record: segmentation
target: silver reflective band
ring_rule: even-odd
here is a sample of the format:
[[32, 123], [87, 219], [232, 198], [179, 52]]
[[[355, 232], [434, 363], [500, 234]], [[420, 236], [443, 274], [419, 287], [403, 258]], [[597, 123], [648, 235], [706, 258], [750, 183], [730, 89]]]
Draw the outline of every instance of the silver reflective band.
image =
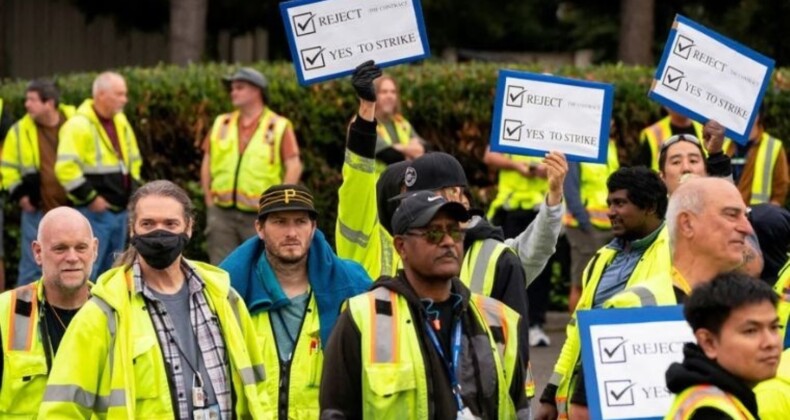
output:
[[356, 244], [362, 247], [367, 247], [369, 240], [369, 236], [364, 234], [360, 231], [354, 230], [347, 226], [342, 221], [338, 221], [339, 224], [340, 234], [351, 242]]
[[98, 396], [83, 389], [76, 385], [48, 385], [43, 398], [43, 402], [72, 402], [98, 413], [106, 413], [112, 407], [125, 406], [125, 391], [121, 389], [111, 390], [110, 395], [106, 396]]
[[256, 382], [255, 372], [254, 372], [252, 367], [248, 367], [238, 370], [241, 377], [242, 381], [244, 385], [254, 385]]
[[394, 334], [397, 330], [396, 320], [394, 314], [396, 302], [392, 302], [391, 293], [387, 288], [380, 287], [373, 290], [370, 295], [370, 304], [375, 309], [377, 300], [389, 303], [392, 309], [389, 314], [375, 313], [374, 326], [374, 335], [375, 345], [373, 359], [373, 363], [390, 363], [395, 362], [394, 357], [393, 347], [398, 345], [397, 339]]
[[369, 173], [373, 173], [375, 169], [375, 160], [355, 155], [350, 151], [346, 148], [345, 157], [345, 163], [347, 164], [352, 168], [359, 171]]
[[[27, 343], [28, 343], [31, 319], [30, 314], [25, 315], [14, 312], [14, 328], [13, 341], [11, 349], [14, 350], [29, 350]], [[16, 292], [16, 300], [31, 303], [33, 297], [32, 288], [28, 286]]]
[[472, 274], [472, 278], [470, 280], [470, 290], [475, 293], [484, 294], [483, 290], [484, 282], [487, 270], [487, 265], [497, 247], [499, 242], [493, 239], [485, 239], [482, 244], [480, 250], [474, 263], [474, 270]]
[[560, 374], [556, 372], [553, 372], [549, 380], [549, 384], [551, 384], [557, 386], [559, 385], [563, 378], [563, 375]]
[[644, 287], [635, 287], [630, 291], [633, 293], [638, 297], [639, 297], [641, 306], [656, 306], [657, 304], [656, 298], [650, 290]]

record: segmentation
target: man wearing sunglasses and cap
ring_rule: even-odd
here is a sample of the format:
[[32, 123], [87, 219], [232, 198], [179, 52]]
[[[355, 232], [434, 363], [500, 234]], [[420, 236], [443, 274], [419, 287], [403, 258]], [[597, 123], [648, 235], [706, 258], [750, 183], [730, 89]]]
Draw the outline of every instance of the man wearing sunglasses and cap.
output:
[[274, 185], [298, 183], [302, 170], [297, 141], [291, 121], [275, 113], [267, 106], [267, 95], [268, 81], [262, 74], [251, 68], [242, 68], [223, 80], [229, 91], [235, 110], [217, 117], [204, 144], [204, 155], [201, 167], [201, 184], [204, 194], [207, 211], [207, 250], [211, 264], [217, 264], [234, 249], [255, 233], [254, 224], [257, 217], [258, 201], [261, 192]]
[[320, 230], [316, 226], [317, 211], [314, 206], [312, 193], [305, 186], [285, 184], [271, 187], [261, 195], [255, 228], [257, 233], [230, 254], [219, 266], [230, 273], [231, 284], [244, 300], [251, 314], [264, 356], [264, 363], [267, 368], [266, 394], [271, 404], [264, 408], [269, 418], [319, 418], [318, 394], [323, 360], [323, 351], [344, 301], [369, 289], [371, 279], [359, 264], [338, 258]]
[[430, 190], [408, 194], [401, 202], [392, 219], [395, 247], [404, 267], [394, 277], [382, 276], [368, 293], [352, 298], [338, 320], [327, 347], [320, 393], [321, 418], [457, 418], [462, 419], [529, 418], [529, 404], [524, 391], [526, 376], [525, 349], [518, 337], [526, 335], [526, 331], [519, 315], [498, 301], [472, 292], [457, 278], [461, 270], [463, 231], [460, 225], [470, 217], [461, 203], [450, 202]]

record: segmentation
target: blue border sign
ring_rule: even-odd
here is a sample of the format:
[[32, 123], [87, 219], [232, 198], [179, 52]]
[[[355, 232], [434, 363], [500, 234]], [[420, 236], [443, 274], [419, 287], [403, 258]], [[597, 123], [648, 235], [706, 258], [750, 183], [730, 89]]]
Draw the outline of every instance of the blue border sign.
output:
[[[693, 41], [678, 33], [677, 25], [681, 24], [699, 32], [738, 54], [766, 67], [765, 73], [759, 82], [759, 91], [751, 103], [733, 105], [744, 107], [750, 114], [744, 132], [738, 132], [734, 130], [724, 121], [719, 121], [725, 128], [725, 135], [742, 144], [746, 143], [759, 108], [763, 100], [764, 94], [774, 70], [775, 61], [741, 44], [678, 14], [670, 31], [661, 59], [654, 76], [654, 80], [648, 95], [652, 99], [676, 111], [693, 119], [704, 123], [710, 119], [716, 119], [710, 108], [716, 108], [710, 105], [691, 108], [685, 106], [670, 98], [655, 91], [656, 84], [663, 84], [666, 77], [671, 82], [678, 79], [677, 86], [672, 87], [668, 84], [664, 84], [677, 92], [681, 86], [679, 81], [687, 76], [686, 72], [667, 64], [677, 40], [687, 42], [685, 46], [681, 44], [678, 48], [685, 50], [685, 60], [695, 46]], [[717, 84], [722, 87], [719, 91], [724, 91], [732, 87], [725, 80]], [[716, 80], [715, 68], [711, 70], [710, 80]], [[683, 58], [684, 51], [678, 51], [673, 54]], [[678, 40], [679, 36], [686, 39]], [[732, 79], [737, 81], [738, 77]]]
[[[289, 10], [297, 7], [320, 4], [322, 6], [332, 3], [352, 3], [361, 9], [365, 9], [366, 16], [370, 15], [370, 10], [375, 7], [375, 3], [370, 0], [294, 0], [284, 2], [279, 5], [292, 59], [300, 86], [305, 86], [350, 75], [356, 66], [369, 59], [374, 59], [381, 68], [416, 61], [430, 57], [430, 49], [420, 0], [398, 0], [398, 2], [406, 2], [411, 3], [410, 11], [415, 18], [419, 37], [417, 41], [421, 43], [421, 53], [411, 55], [395, 54], [393, 59], [388, 59], [385, 53], [354, 51], [352, 47], [346, 52], [341, 52], [342, 59], [346, 61], [341, 70], [315, 77], [305, 76], [305, 68], [307, 64], [313, 64], [316, 59], [324, 63], [323, 47], [304, 48], [300, 51], [297, 45], [297, 37], [316, 33], [319, 25], [315, 23], [317, 14], [310, 11], [299, 14], [308, 16], [301, 23], [289, 18]], [[344, 38], [350, 45], [361, 40], [373, 40], [377, 37], [386, 36], [392, 31], [392, 27], [386, 27], [377, 24], [374, 31], [357, 29], [352, 31]], [[308, 53], [307, 58], [303, 57], [307, 51], [315, 49], [317, 54]], [[383, 14], [394, 12], [381, 10], [375, 12]], [[352, 55], [359, 57], [354, 60], [347, 59]], [[320, 68], [316, 66], [306, 71]], [[294, 29], [294, 25], [298, 26], [299, 30]]]
[[[614, 94], [614, 86], [610, 84], [573, 79], [548, 75], [501, 69], [498, 77], [489, 149], [496, 152], [543, 157], [549, 151], [556, 150], [564, 153], [568, 161], [603, 163], [607, 162], [610, 124]], [[590, 119], [591, 111], [599, 116], [600, 120], [583, 129], [576, 122]], [[545, 148], [533, 146], [540, 143], [545, 143]], [[528, 143], [528, 146], [517, 146], [518, 143]], [[532, 93], [532, 87], [537, 88], [536, 93]], [[586, 149], [587, 153], [579, 153]], [[508, 85], [509, 78], [512, 84]]]
[[[620, 309], [607, 309], [585, 310], [578, 311], [577, 315], [581, 344], [581, 353], [588, 407], [590, 411], [591, 418], [604, 418], [600, 398], [600, 391], [591, 331], [591, 326], [606, 325], [618, 325], [681, 321], [685, 324], [682, 305], [675, 306], [662, 306]], [[659, 417], [635, 417], [638, 419], [663, 420], [663, 415]], [[628, 341], [627, 337], [619, 337], [623, 343]], [[625, 360], [625, 349], [622, 356]], [[605, 339], [599, 337], [599, 341]]]

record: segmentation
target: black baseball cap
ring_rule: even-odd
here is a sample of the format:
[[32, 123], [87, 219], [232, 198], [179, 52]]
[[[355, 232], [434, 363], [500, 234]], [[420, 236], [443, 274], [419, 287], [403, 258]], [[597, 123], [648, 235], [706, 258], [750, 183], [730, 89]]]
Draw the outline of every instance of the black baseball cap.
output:
[[238, 70], [231, 75], [223, 77], [223, 81], [227, 87], [234, 81], [243, 81], [251, 84], [261, 89], [264, 93], [268, 87], [268, 81], [264, 75], [252, 68], [245, 67]]
[[446, 211], [451, 217], [460, 222], [468, 221], [470, 216], [464, 206], [459, 203], [449, 201], [431, 191], [420, 191], [418, 192], [410, 193], [402, 199], [392, 218], [392, 226], [394, 234], [399, 235], [403, 234], [410, 229], [425, 227], [430, 223], [439, 211]]
[[309, 189], [301, 185], [291, 184], [282, 184], [268, 188], [262, 195], [259, 201], [258, 220], [262, 219], [274, 212], [287, 211], [307, 211], [312, 219], [316, 219], [318, 214], [314, 206], [313, 196]]
[[404, 174], [404, 183], [408, 191], [436, 190], [444, 188], [457, 186], [462, 187], [467, 187], [468, 182], [463, 168], [456, 158], [449, 154], [442, 152], [431, 152], [423, 155], [413, 161]]

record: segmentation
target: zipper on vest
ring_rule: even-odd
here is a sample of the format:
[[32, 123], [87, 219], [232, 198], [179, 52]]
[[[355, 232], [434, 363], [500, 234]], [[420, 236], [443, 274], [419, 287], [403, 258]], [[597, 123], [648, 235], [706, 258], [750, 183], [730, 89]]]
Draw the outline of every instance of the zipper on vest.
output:
[[[296, 336], [293, 344], [293, 348], [287, 361], [280, 363], [280, 375], [278, 387], [278, 408], [277, 406], [278, 419], [283, 420], [288, 420], [290, 376], [293, 358], [297, 348], [306, 317], [312, 312], [310, 305], [312, 298], [312, 291], [309, 292], [307, 304]], [[270, 327], [272, 331], [272, 335], [277, 341], [277, 337], [274, 330], [270, 314], [269, 319]], [[282, 360], [279, 347], [275, 341], [275, 346], [278, 356], [278, 360]]]

